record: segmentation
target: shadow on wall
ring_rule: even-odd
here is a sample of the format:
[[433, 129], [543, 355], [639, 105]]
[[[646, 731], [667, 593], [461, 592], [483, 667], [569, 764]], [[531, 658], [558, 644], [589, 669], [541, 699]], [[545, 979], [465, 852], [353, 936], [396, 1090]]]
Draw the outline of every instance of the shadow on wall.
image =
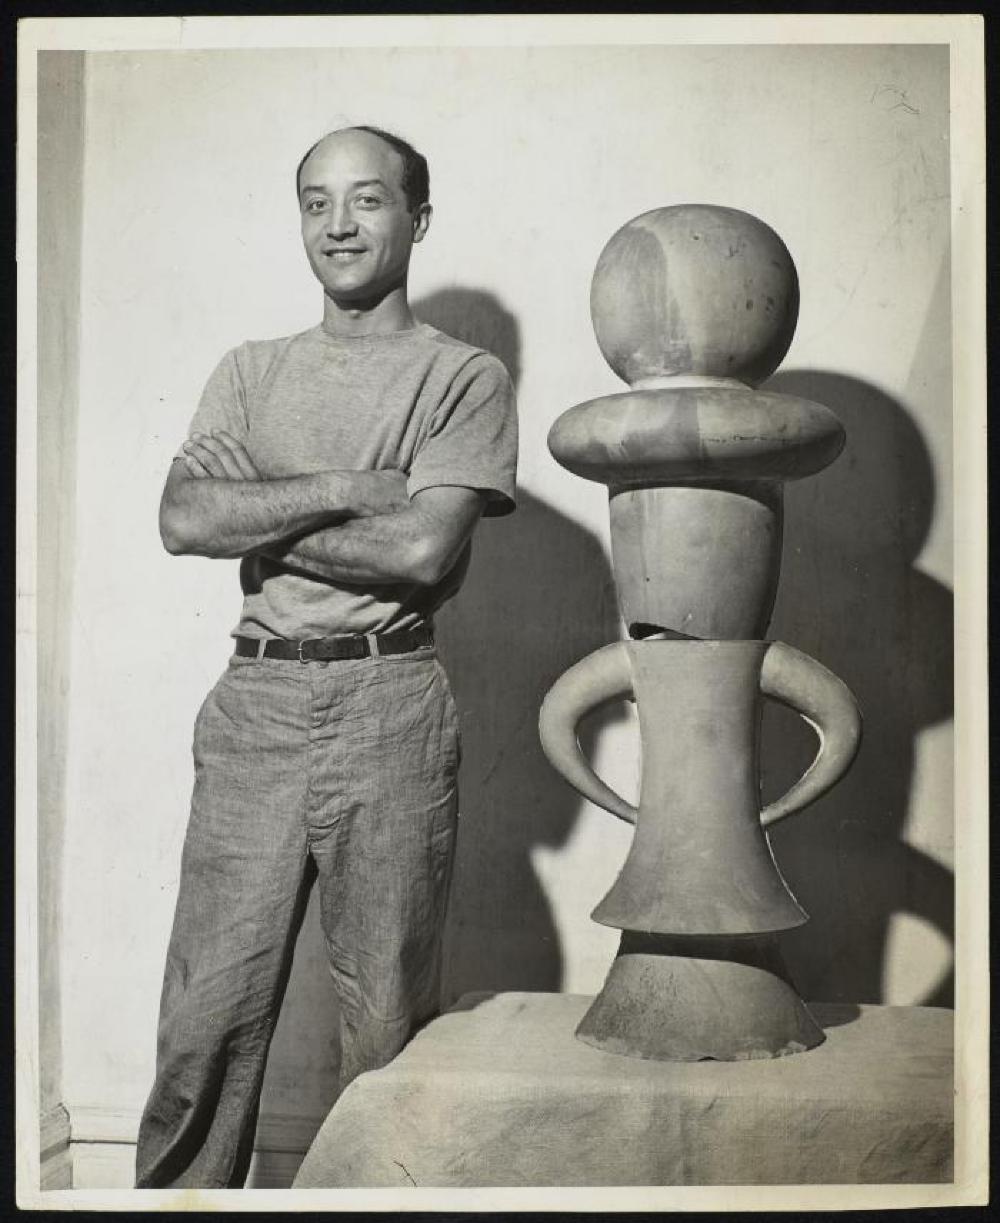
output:
[[[770, 834], [776, 858], [811, 921], [782, 937], [782, 946], [800, 993], [812, 1000], [882, 1002], [890, 917], [901, 912], [923, 920], [954, 945], [953, 873], [903, 839], [910, 804], [917, 735], [926, 728], [950, 719], [952, 712], [953, 597], [950, 590], [914, 565], [932, 523], [935, 489], [930, 457], [918, 429], [900, 404], [865, 382], [823, 371], [788, 371], [773, 376], [766, 389], [812, 399], [832, 408], [845, 426], [848, 440], [841, 458], [819, 476], [787, 485], [783, 565], [777, 603], [768, 635], [807, 651], [842, 678], [855, 694], [864, 715], [864, 742], [851, 771], [829, 795], [804, 815], [781, 824]], [[816, 742], [804, 725], [781, 708], [767, 705], [764, 726], [764, 797], [784, 790], [811, 758]], [[914, 1003], [953, 1006], [953, 972], [947, 972]]]
[[[476, 531], [472, 563], [462, 591], [437, 617], [438, 639], [459, 708], [462, 732], [461, 811], [460, 835], [444, 950], [443, 1005], [469, 990], [560, 990], [563, 958], [550, 907], [530, 861], [533, 847], [563, 845], [583, 804], [544, 759], [537, 735], [538, 708], [549, 687], [570, 664], [619, 635], [614, 587], [601, 544], [591, 533], [540, 500], [520, 490], [517, 511], [509, 517], [485, 520]], [[439, 292], [414, 303], [416, 316], [455, 337], [491, 351], [503, 361], [517, 387], [520, 374], [520, 339], [516, 319], [489, 293], [456, 288]]]
[[[858, 759], [841, 785], [804, 817], [782, 824], [772, 835], [776, 856], [812, 920], [782, 943], [799, 988], [808, 999], [883, 1002], [890, 919], [901, 912], [922, 920], [954, 944], [954, 876], [931, 856], [904, 842], [918, 733], [952, 717], [952, 592], [914, 565], [932, 522], [935, 494], [930, 456], [918, 430], [901, 404], [860, 380], [820, 371], [788, 371], [771, 378], [769, 389], [817, 400], [833, 408], [845, 425], [849, 442], [839, 460], [820, 476], [788, 486], [783, 571], [770, 635], [807, 650], [850, 684], [865, 714], [865, 740]], [[563, 957], [549, 908], [530, 861], [534, 845], [563, 845], [580, 810], [580, 801], [544, 760], [537, 737], [537, 711], [549, 686], [573, 662], [620, 635], [613, 580], [598, 539], [543, 502], [522, 492], [516, 515], [479, 526], [472, 565], [462, 593], [438, 616], [441, 650], [452, 679], [463, 727], [462, 829], [445, 946], [444, 1004], [470, 989], [559, 990]], [[516, 384], [521, 370], [517, 321], [490, 294], [456, 288], [426, 297], [414, 307], [419, 317], [502, 358]], [[763, 785], [771, 795], [785, 788], [810, 761], [816, 743], [806, 726], [779, 706], [767, 706]], [[915, 1000], [927, 1005], [953, 1005], [953, 974], [947, 971]], [[582, 729], [595, 736], [601, 723], [593, 720]]]

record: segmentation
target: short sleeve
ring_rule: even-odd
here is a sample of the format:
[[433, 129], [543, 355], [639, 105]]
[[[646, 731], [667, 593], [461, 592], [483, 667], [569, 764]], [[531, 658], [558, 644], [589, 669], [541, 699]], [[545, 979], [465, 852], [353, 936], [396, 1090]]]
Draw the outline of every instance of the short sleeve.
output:
[[[189, 427], [188, 439], [196, 432], [208, 434], [215, 430], [225, 430], [238, 440], [246, 444], [248, 437], [246, 390], [237, 359], [238, 350], [234, 349], [227, 353], [219, 363], [209, 378]], [[184, 455], [184, 450], [179, 448], [174, 457], [181, 459]]]
[[518, 432], [515, 398], [510, 377], [501, 362], [490, 354], [480, 353], [465, 365], [455, 378], [444, 401], [435, 411], [426, 437], [411, 463], [407, 489], [410, 496], [426, 488], [447, 485], [469, 487], [486, 493], [489, 500], [484, 512], [485, 516], [500, 516], [514, 510]]

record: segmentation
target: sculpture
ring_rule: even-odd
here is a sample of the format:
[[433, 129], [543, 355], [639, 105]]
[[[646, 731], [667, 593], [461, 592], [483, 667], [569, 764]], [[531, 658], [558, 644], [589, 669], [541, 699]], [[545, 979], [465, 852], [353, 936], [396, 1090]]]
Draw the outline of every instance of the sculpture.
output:
[[[843, 427], [829, 409], [805, 400], [753, 389], [778, 367], [792, 339], [798, 313], [798, 281], [792, 258], [776, 233], [750, 214], [716, 206], [688, 205], [655, 209], [628, 222], [608, 241], [596, 265], [590, 308], [599, 347], [630, 390], [579, 404], [558, 417], [549, 434], [550, 452], [570, 472], [608, 485], [613, 569], [629, 640], [606, 646], [570, 668], [552, 687], [540, 710], [541, 745], [553, 766], [584, 796], [635, 826], [635, 835], [618, 879], [591, 916], [622, 931], [620, 946], [602, 990], [576, 1030], [578, 1038], [608, 1051], [667, 1060], [736, 1059], [779, 1056], [814, 1047], [824, 1036], [790, 982], [776, 935], [808, 920], [775, 865], [765, 829], [823, 795], [848, 769], [860, 742], [860, 715], [847, 686], [808, 655], [764, 637], [775, 597], [781, 554], [783, 482], [814, 474], [835, 459], [844, 445]], [[575, 726], [590, 709], [623, 695], [636, 701], [642, 744], [641, 796], [637, 812], [598, 777], [580, 751]], [[809, 769], [784, 796], [761, 811], [758, 760], [761, 697], [789, 704], [817, 729], [821, 745]]]

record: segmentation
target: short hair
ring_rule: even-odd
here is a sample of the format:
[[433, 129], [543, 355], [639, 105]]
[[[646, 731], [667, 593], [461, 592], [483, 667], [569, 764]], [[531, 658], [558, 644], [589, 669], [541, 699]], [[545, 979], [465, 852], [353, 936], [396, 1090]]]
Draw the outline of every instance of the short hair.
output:
[[349, 127], [337, 129], [324, 135], [309, 148], [299, 162], [296, 172], [296, 194], [299, 199], [301, 192], [301, 174], [305, 163], [321, 142], [329, 136], [344, 131], [363, 131], [376, 136], [391, 146], [401, 157], [403, 164], [401, 183], [408, 211], [412, 213], [419, 207], [429, 202], [429, 170], [426, 158], [404, 139], [378, 127], [367, 125], [354, 125]]

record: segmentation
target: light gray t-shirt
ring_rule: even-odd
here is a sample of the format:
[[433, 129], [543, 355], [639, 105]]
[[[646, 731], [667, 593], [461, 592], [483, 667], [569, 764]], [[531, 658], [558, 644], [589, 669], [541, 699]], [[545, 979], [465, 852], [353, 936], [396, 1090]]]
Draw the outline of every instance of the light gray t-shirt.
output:
[[[518, 427], [513, 390], [507, 371], [497, 358], [422, 323], [412, 329], [360, 338], [335, 338], [320, 325], [292, 337], [244, 344], [226, 354], [208, 381], [188, 434], [223, 428], [242, 441], [265, 479], [330, 470], [405, 470], [409, 495], [433, 486], [456, 485], [485, 491], [489, 497], [485, 514], [500, 515], [513, 510]], [[451, 571], [437, 586], [348, 584], [294, 571], [267, 557], [245, 556], [239, 569], [244, 597], [242, 616], [234, 634], [292, 639], [403, 628], [430, 619], [436, 609], [457, 591], [468, 567], [469, 546]]]

